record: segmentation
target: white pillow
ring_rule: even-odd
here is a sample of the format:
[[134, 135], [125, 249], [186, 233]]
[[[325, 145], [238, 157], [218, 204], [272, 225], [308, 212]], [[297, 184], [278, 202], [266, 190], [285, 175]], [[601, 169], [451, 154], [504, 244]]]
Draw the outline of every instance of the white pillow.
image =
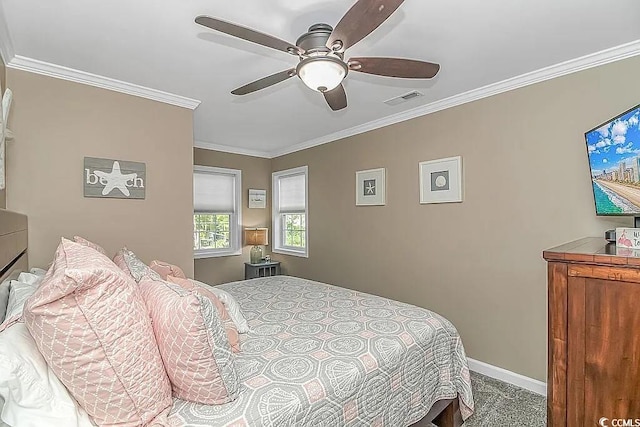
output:
[[61, 382], [49, 368], [36, 346], [24, 323], [17, 323], [0, 334], [0, 396], [4, 401], [4, 405], [0, 414], [0, 426], [3, 422], [11, 426], [30, 427], [62, 426], [77, 427], [89, 427], [94, 426], [85, 411], [77, 405]]
[[35, 292], [44, 277], [36, 274], [21, 272], [17, 280], [11, 281], [9, 295], [6, 312], [5, 319], [8, 319], [16, 315], [20, 315], [22, 313], [26, 300]]
[[34, 274], [37, 276], [39, 276], [44, 277], [47, 271], [48, 270], [46, 270], [39, 268], [31, 268], [30, 271], [30, 273]]
[[247, 322], [240, 309], [239, 305], [233, 296], [227, 292], [214, 286], [210, 286], [196, 280], [191, 280], [198, 285], [202, 286], [211, 291], [218, 297], [227, 310], [231, 319], [236, 326], [238, 333], [246, 333], [250, 332]]
[[9, 295], [10, 291], [10, 281], [11, 280], [7, 279], [0, 284], [0, 323], [2, 323], [6, 317], [6, 313], [8, 302]]
[[[18, 277], [17, 281], [30, 284], [35, 286], [37, 287], [41, 283], [43, 278], [44, 278], [44, 274], [40, 274], [40, 272], [37, 274], [30, 272], [21, 272]], [[33, 270], [37, 271], [40, 269], [34, 269]]]

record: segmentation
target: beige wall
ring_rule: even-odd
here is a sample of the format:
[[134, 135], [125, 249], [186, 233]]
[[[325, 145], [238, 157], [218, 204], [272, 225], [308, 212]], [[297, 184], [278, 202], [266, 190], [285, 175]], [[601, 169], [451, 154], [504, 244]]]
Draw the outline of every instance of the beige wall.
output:
[[[2, 91], [6, 90], [6, 71], [5, 64], [0, 56], [0, 87], [3, 89], [0, 92], [0, 101], [3, 93]], [[6, 192], [4, 189], [0, 191], [0, 208], [6, 208]]]
[[[14, 93], [14, 102], [9, 123], [17, 139], [7, 147], [8, 168], [7, 208], [27, 214], [29, 218], [29, 259], [33, 266], [47, 266], [61, 237], [79, 234], [102, 245], [112, 254], [125, 244], [147, 262], [155, 258], [175, 263], [191, 274], [193, 270], [192, 251], [192, 111], [169, 105], [102, 89], [16, 70], [8, 69], [8, 83]], [[83, 156], [146, 162], [147, 184], [145, 200], [83, 198]]]
[[[243, 227], [270, 227], [271, 209], [270, 198], [271, 160], [262, 158], [232, 154], [195, 148], [194, 153], [194, 164], [199, 165], [238, 169], [242, 171], [242, 217]], [[241, 256], [234, 256], [200, 259], [194, 261], [195, 279], [211, 284], [217, 284], [244, 279], [244, 263], [249, 261], [250, 246], [243, 246], [243, 252]], [[250, 189], [267, 189], [267, 209], [248, 209], [248, 190]]]
[[[640, 58], [635, 58], [528, 87], [272, 160], [274, 171], [304, 165], [309, 165], [309, 258], [281, 257], [287, 273], [382, 295], [431, 309], [450, 319], [461, 333], [469, 357], [544, 381], [546, 376], [546, 265], [540, 254], [546, 248], [585, 236], [601, 236], [605, 230], [621, 223], [631, 225], [631, 220], [609, 221], [595, 217], [583, 132], [640, 102], [640, 86], [633, 83], [640, 74]], [[463, 155], [465, 196], [463, 204], [419, 205], [418, 161]], [[385, 166], [387, 173], [387, 202], [385, 207], [355, 207], [355, 171]]]

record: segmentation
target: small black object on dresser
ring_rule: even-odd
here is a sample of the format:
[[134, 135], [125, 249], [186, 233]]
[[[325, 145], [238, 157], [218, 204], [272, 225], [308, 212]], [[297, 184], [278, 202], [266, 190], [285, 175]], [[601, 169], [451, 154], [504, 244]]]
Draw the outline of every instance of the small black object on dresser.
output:
[[616, 231], [615, 229], [611, 229], [606, 231], [605, 232], [605, 240], [606, 240], [611, 243], [615, 243], [616, 241]]
[[278, 275], [280, 275], [280, 262], [276, 261], [272, 261], [270, 262], [266, 262], [251, 264], [253, 263], [245, 263], [245, 279], [250, 279], [262, 277], [268, 277]]

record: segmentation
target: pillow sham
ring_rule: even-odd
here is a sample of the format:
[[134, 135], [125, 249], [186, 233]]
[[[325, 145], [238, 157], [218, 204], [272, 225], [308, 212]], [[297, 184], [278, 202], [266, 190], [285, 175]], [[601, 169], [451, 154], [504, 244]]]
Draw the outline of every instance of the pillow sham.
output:
[[149, 265], [150, 268], [160, 275], [161, 278], [165, 280], [169, 275], [175, 277], [185, 279], [187, 278], [182, 269], [179, 267], [171, 264], [156, 260], [153, 260]]
[[133, 278], [138, 283], [144, 276], [148, 275], [156, 279], [161, 279], [161, 277], [141, 260], [131, 251], [125, 247], [118, 251], [114, 257], [113, 262], [123, 271]]
[[171, 382], [174, 396], [180, 399], [198, 403], [211, 405], [227, 403], [237, 398], [239, 391], [239, 381], [235, 370], [234, 359], [221, 322], [211, 301], [195, 292], [189, 292], [177, 286], [160, 279], [144, 276], [139, 283], [140, 292], [148, 308], [157, 342], [167, 374]]
[[24, 323], [17, 323], [0, 334], [0, 400], [5, 402], [0, 407], [0, 417], [1, 421], [11, 426], [50, 426], [93, 427], [88, 415], [74, 400], [65, 387], [47, 365]]
[[75, 235], [73, 239], [77, 243], [91, 248], [106, 256], [106, 251], [101, 246], [83, 238], [83, 237]]
[[223, 323], [229, 343], [234, 353], [240, 352], [239, 339], [237, 328], [231, 319], [227, 310], [218, 297], [210, 291], [206, 289], [196, 285], [188, 279], [180, 278], [171, 276], [167, 276], [167, 281], [177, 285], [188, 291], [194, 291], [207, 298], [213, 303], [217, 310], [219, 316]]
[[250, 330], [248, 326], [247, 321], [241, 311], [240, 306], [231, 294], [217, 287], [206, 284], [193, 279], [192, 282], [201, 288], [209, 291], [216, 295], [225, 306], [227, 309], [232, 320], [236, 326], [239, 333], [248, 333]]
[[98, 425], [144, 425], [154, 421], [163, 422], [172, 403], [170, 384], [164, 369], [147, 312], [134, 281], [102, 254], [89, 247], [63, 239], [56, 251], [54, 261], [39, 288], [27, 302], [24, 313], [25, 322], [47, 364]]
[[9, 319], [22, 314], [25, 303], [30, 296], [37, 290], [37, 286], [28, 283], [16, 281], [12, 281], [10, 289], [7, 307], [6, 318]]
[[13, 273], [6, 279], [0, 284], [0, 324], [5, 320], [8, 302], [10, 290], [10, 284], [11, 280], [15, 280], [17, 278], [18, 272]]
[[22, 314], [24, 305], [27, 300], [36, 290], [42, 281], [43, 279], [43, 275], [24, 272], [21, 272], [16, 279], [11, 281], [7, 306], [6, 311], [6, 319], [18, 316], [18, 317]]

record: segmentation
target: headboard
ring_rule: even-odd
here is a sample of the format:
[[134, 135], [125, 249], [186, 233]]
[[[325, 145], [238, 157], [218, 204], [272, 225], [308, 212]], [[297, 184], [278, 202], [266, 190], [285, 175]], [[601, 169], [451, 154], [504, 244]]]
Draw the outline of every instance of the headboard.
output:
[[2, 209], [0, 209], [0, 282], [10, 275], [12, 271], [19, 269], [24, 271], [28, 271], [27, 248], [28, 241], [27, 228], [27, 216]]

